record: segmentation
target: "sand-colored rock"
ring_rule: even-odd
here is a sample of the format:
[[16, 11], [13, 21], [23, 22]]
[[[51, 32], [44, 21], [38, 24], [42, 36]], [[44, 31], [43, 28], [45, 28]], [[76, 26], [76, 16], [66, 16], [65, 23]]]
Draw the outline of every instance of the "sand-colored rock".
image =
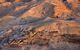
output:
[[32, 8], [27, 12], [22, 15], [22, 18], [24, 18], [28, 16], [39, 18], [41, 18], [47, 16], [53, 16], [54, 14], [54, 5], [53, 5], [49, 3], [42, 3], [42, 4]]
[[0, 28], [0, 50], [34, 50], [32, 49], [37, 50], [63, 50], [67, 49], [65, 50], [79, 50], [80, 48], [80, 14], [79, 16], [80, 12], [80, 0], [0, 0]]
[[55, 16], [60, 16], [58, 17], [63, 16], [65, 17], [63, 18], [66, 18], [68, 14], [69, 16], [71, 12], [72, 11], [68, 9], [61, 0], [55, 0], [54, 3], [56, 4], [55, 11]]
[[[42, 5], [38, 5], [38, 6], [31, 8], [32, 9], [22, 15], [22, 18], [24, 18], [28, 16], [37, 17], [37, 16], [40, 17], [43, 15], [41, 9], [42, 11]], [[35, 11], [34, 12], [34, 10], [35, 10]]]
[[23, 0], [15, 0], [15, 2], [21, 2]]
[[0, 3], [3, 3], [7, 0], [0, 0]]

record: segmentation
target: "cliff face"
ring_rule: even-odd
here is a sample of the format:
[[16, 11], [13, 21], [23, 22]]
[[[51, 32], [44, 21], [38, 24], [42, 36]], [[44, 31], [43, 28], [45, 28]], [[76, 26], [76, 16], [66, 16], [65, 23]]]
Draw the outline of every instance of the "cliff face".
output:
[[64, 49], [69, 50], [80, 50], [80, 22], [80, 0], [0, 0], [0, 50], [66, 50]]

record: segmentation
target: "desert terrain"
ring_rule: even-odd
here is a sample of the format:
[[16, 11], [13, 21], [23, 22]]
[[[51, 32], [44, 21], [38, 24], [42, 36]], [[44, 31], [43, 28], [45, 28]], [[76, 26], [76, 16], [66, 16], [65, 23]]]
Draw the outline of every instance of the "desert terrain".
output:
[[80, 0], [0, 0], [0, 50], [80, 50]]

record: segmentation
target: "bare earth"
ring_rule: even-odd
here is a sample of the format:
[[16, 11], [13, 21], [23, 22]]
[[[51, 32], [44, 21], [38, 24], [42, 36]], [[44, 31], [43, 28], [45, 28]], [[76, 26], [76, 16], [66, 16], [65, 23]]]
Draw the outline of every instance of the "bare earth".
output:
[[80, 50], [80, 0], [0, 0], [0, 50]]

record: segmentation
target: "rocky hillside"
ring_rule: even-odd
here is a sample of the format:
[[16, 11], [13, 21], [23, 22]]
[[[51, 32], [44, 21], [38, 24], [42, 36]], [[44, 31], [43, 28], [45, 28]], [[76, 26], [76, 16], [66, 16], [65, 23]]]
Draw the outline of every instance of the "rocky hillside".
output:
[[0, 50], [80, 50], [80, 0], [0, 0]]

